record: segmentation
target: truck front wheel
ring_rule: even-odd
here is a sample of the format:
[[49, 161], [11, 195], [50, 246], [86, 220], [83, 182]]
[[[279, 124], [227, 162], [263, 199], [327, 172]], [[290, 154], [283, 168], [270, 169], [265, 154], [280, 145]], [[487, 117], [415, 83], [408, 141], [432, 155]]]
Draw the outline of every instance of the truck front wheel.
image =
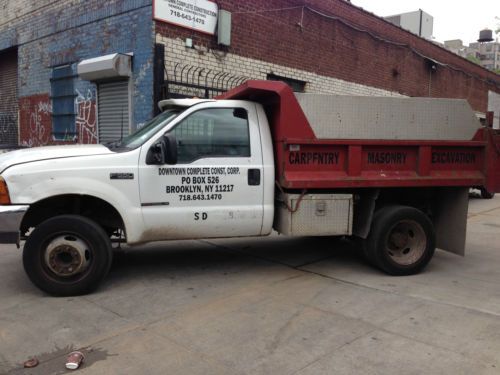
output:
[[99, 284], [108, 272], [112, 261], [112, 251], [109, 238], [104, 230], [95, 222], [82, 216], [74, 215], [61, 215], [47, 220], [36, 227], [26, 241], [23, 252], [23, 262], [26, 273], [32, 282], [43, 291], [56, 296], [68, 296], [86, 294], [96, 289]]
[[381, 209], [375, 213], [371, 230], [366, 242], [366, 256], [375, 265], [390, 275], [411, 275], [419, 272], [430, 262], [435, 250], [435, 236], [433, 224], [425, 214], [415, 208], [404, 206], [389, 206]]

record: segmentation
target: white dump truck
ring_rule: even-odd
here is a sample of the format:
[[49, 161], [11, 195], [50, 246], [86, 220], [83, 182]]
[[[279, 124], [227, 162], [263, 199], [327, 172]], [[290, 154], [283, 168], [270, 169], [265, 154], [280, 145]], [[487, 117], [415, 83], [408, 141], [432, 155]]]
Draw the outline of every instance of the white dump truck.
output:
[[380, 98], [295, 94], [283, 82], [249, 81], [216, 100], [196, 99], [165, 100], [161, 102], [162, 113], [132, 135], [110, 144], [41, 147], [10, 152], [0, 155], [0, 243], [18, 243], [24, 241], [23, 260], [26, 273], [36, 286], [52, 295], [73, 295], [87, 293], [95, 289], [107, 274], [112, 262], [112, 241], [120, 241], [132, 246], [152, 241], [269, 235], [273, 229], [290, 236], [353, 236], [365, 241], [365, 254], [371, 263], [391, 275], [407, 275], [421, 271], [432, 258], [435, 246], [463, 255], [469, 187], [476, 186], [492, 193], [500, 189], [499, 154], [500, 135], [491, 128], [482, 127], [466, 101], [422, 98]]

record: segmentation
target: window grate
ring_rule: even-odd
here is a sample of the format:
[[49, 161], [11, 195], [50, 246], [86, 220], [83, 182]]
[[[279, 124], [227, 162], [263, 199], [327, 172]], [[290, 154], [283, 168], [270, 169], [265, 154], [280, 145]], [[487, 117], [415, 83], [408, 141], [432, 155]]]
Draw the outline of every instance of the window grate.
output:
[[76, 136], [75, 121], [75, 105], [74, 103], [76, 96], [74, 88], [74, 80], [76, 76], [71, 65], [66, 65], [52, 68], [52, 75], [50, 80], [51, 86], [52, 114], [53, 129], [52, 134], [55, 140], [65, 140], [72, 139]]

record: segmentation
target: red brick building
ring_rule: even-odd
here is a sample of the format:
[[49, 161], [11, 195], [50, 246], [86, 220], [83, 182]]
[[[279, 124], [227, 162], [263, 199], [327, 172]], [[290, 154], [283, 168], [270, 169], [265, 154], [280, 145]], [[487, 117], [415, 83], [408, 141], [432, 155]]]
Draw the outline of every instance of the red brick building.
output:
[[[488, 92], [500, 93], [500, 76], [456, 55], [437, 45], [419, 37], [343, 0], [256, 0], [251, 2], [234, 0], [217, 0], [218, 8], [232, 13], [231, 46], [218, 45], [216, 36], [208, 35], [160, 21], [155, 22], [156, 42], [165, 46], [165, 61], [169, 80], [193, 83], [209, 81], [213, 87], [232, 85], [238, 79], [226, 80], [213, 76], [220, 72], [228, 72], [232, 76], [266, 79], [280, 77], [289, 79], [307, 92], [318, 92], [344, 94], [424, 96], [467, 99], [473, 108], [482, 115], [488, 109]], [[186, 39], [191, 39], [194, 47], [186, 47]], [[175, 91], [175, 85], [171, 85], [171, 91]]]

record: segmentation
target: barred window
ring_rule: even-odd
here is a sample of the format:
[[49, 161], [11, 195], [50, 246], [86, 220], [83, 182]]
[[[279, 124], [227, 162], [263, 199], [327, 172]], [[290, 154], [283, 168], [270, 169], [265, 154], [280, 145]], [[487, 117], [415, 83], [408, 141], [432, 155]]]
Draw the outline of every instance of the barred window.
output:
[[74, 79], [76, 75], [74, 73], [71, 65], [65, 65], [52, 68], [52, 75], [50, 80], [51, 86], [52, 112], [52, 116], [53, 128], [52, 133], [55, 140], [65, 140], [72, 139], [76, 136], [75, 121], [75, 109], [74, 101], [76, 96], [74, 88]]

